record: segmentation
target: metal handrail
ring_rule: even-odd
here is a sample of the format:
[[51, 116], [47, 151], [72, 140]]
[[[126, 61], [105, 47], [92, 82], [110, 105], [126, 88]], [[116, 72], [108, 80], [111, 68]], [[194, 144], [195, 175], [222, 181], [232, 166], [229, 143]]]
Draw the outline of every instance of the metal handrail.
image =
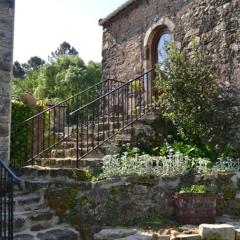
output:
[[21, 182], [22, 180], [17, 176], [15, 174], [3, 161], [0, 161], [0, 166], [6, 170], [9, 175], [13, 180], [15, 182]]
[[60, 106], [65, 103], [72, 99], [85, 93], [92, 89], [93, 89], [98, 86], [102, 85], [102, 84], [107, 82], [110, 81], [116, 82], [119, 83], [124, 83], [121, 81], [116, 80], [112, 79], [108, 79], [110, 80], [105, 80], [93, 85], [78, 93], [52, 106], [29, 118], [20, 123], [19, 126], [20, 126], [25, 123], [32, 120], [33, 119], [47, 112], [48, 111], [53, 109], [59, 106]]
[[[78, 166], [78, 160], [82, 158], [96, 149], [119, 132], [133, 123], [153, 107], [153, 94], [152, 87], [153, 73], [154, 69], [151, 69], [138, 77], [129, 81], [125, 82], [109, 79], [96, 84], [73, 96], [27, 119], [17, 128], [26, 130], [26, 141], [20, 143], [18, 148], [20, 157], [17, 152], [13, 152], [11, 166], [16, 167], [20, 167], [29, 164], [38, 164], [38, 158], [48, 158], [75, 157], [77, 154], [77, 168]], [[115, 122], [112, 122], [111, 116], [116, 116]], [[68, 144], [68, 141], [76, 143], [74, 145]], [[13, 142], [17, 142], [18, 138], [16, 136]], [[132, 105], [136, 105], [136, 112]]]
[[3, 240], [13, 240], [14, 238], [13, 234], [14, 230], [14, 183], [16, 183], [20, 181], [20, 180], [4, 162], [0, 161], [0, 211], [1, 209], [0, 218], [0, 239]]
[[[125, 83], [117, 87], [98, 97], [92, 101], [71, 112], [69, 115], [77, 117], [76, 136], [76, 167], [79, 168], [79, 160], [80, 160], [88, 155], [125, 129], [130, 126], [136, 121], [142, 117], [148, 112], [156, 108], [154, 97], [156, 97], [152, 85], [153, 75], [154, 69], [151, 69], [140, 76]], [[139, 85], [136, 89], [133, 87], [133, 83]], [[138, 105], [134, 111], [133, 109], [133, 104]], [[87, 113], [87, 118], [80, 117]], [[86, 132], [86, 137], [83, 136], [83, 132]], [[103, 117], [101, 121], [99, 116]], [[107, 126], [103, 126], [106, 122]], [[101, 141], [99, 138], [101, 134]], [[110, 127], [110, 121], [112, 122]]]
[[[88, 102], [97, 97], [104, 94], [105, 89], [105, 85], [112, 88], [115, 88], [124, 83], [117, 80], [111, 79], [107, 79], [109, 80], [102, 81], [90, 87], [55, 105], [50, 107], [31, 117], [22, 122], [16, 127], [17, 131], [24, 128], [26, 131], [26, 142], [21, 142], [19, 149], [19, 154], [15, 152], [12, 152], [11, 157], [11, 166], [16, 167], [20, 167], [29, 164], [32, 160], [32, 165], [35, 159], [40, 156], [46, 156], [50, 150], [57, 146], [70, 137], [70, 134], [72, 126], [76, 121], [76, 119], [72, 118], [69, 114], [72, 110], [84, 105]], [[13, 144], [17, 142], [17, 132], [11, 140]], [[17, 155], [21, 155], [20, 157]]]
[[[91, 105], [108, 96], [124, 87], [139, 79], [141, 76], [139, 77], [138, 77], [134, 79], [128, 81], [122, 84], [122, 85], [99, 97], [85, 105], [77, 109], [70, 113], [71, 116], [87, 107]], [[143, 74], [142, 76], [149, 74], [149, 73], [153, 72], [153, 69], [152, 69], [148, 71]]]

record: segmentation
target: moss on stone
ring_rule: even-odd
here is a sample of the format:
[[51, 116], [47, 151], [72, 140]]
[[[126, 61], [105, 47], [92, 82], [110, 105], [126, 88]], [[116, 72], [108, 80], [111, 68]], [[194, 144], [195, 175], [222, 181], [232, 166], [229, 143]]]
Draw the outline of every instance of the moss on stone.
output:
[[224, 199], [235, 199], [236, 193], [237, 193], [237, 189], [232, 185], [223, 185], [221, 188], [222, 193], [224, 197]]
[[51, 208], [55, 210], [57, 215], [61, 217], [65, 215], [68, 210], [72, 207], [76, 199], [78, 193], [78, 189], [73, 187], [69, 188], [62, 189], [59, 191], [50, 191], [46, 193], [45, 197], [50, 207]]

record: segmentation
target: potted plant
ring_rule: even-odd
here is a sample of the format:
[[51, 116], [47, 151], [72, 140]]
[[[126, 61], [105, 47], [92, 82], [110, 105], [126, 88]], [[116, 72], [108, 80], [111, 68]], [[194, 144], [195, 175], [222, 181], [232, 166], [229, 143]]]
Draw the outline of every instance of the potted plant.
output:
[[138, 107], [141, 103], [140, 104], [141, 98], [142, 84], [140, 80], [136, 80], [132, 82], [130, 86], [131, 88], [130, 96], [129, 101], [129, 114], [130, 114], [136, 111]]
[[181, 224], [192, 224], [197, 225], [203, 223], [215, 223], [216, 207], [217, 199], [221, 198], [221, 196], [215, 193], [209, 188], [204, 185], [192, 185], [190, 186], [182, 187], [179, 192], [175, 193], [173, 197], [173, 201], [175, 206], [176, 214], [176, 220]]

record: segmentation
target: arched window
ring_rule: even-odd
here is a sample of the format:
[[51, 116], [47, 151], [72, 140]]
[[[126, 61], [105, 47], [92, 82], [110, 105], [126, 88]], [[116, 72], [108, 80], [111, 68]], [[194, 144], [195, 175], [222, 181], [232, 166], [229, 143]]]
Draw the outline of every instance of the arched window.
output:
[[156, 49], [157, 53], [156, 54], [156, 59], [157, 57], [156, 62], [157, 64], [163, 62], [166, 58], [167, 54], [166, 56], [166, 51], [171, 41], [171, 34], [168, 32], [164, 32], [166, 33], [161, 34], [158, 40]]
[[157, 63], [158, 64], [164, 61], [166, 57], [166, 50], [169, 44], [172, 39], [172, 36], [170, 32], [165, 26], [162, 26], [155, 29], [153, 37], [151, 44], [151, 64], [153, 69]]

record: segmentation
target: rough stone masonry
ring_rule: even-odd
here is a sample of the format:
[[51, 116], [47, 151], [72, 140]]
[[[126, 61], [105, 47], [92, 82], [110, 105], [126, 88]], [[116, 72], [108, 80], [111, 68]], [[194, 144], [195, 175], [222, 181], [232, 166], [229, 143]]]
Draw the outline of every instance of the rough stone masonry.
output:
[[11, 80], [12, 64], [13, 46], [14, 24], [14, 4], [15, 0], [0, 0], [0, 161], [9, 162], [10, 133], [10, 113], [11, 91]]
[[[228, 91], [229, 104], [226, 108], [226, 114], [236, 119], [240, 119], [240, 18], [240, 0], [128, 0], [124, 5], [107, 17], [99, 22], [103, 29], [103, 48], [102, 52], [103, 60], [103, 79], [114, 79], [124, 81], [136, 78], [144, 72], [151, 69], [153, 65], [151, 58], [151, 49], [152, 39], [157, 31], [165, 26], [173, 36], [174, 40], [182, 47], [188, 47], [192, 36], [195, 36], [204, 52], [208, 58], [212, 59], [217, 70], [218, 79]], [[226, 138], [227, 142], [231, 142], [235, 148], [240, 149], [240, 121], [236, 121], [232, 125]]]

